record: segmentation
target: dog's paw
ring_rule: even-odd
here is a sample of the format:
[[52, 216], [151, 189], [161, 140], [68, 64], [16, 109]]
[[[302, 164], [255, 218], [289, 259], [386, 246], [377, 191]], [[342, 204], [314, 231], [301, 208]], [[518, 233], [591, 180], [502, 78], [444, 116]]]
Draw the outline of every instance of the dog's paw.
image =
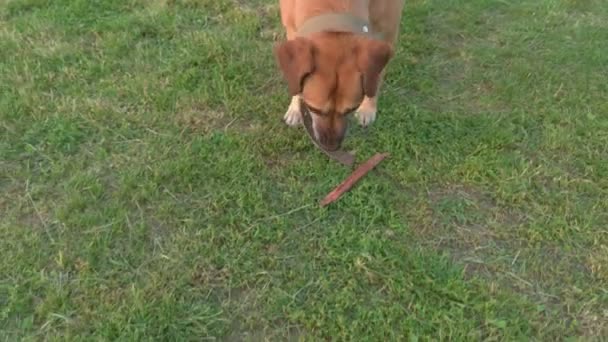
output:
[[287, 125], [292, 127], [300, 125], [302, 122], [302, 116], [300, 107], [299, 103], [299, 99], [298, 99], [294, 97], [288, 109], [283, 118], [283, 120]]
[[361, 126], [366, 127], [373, 123], [375, 121], [376, 117], [376, 111], [375, 109], [373, 110], [358, 110], [355, 114]]
[[373, 123], [376, 119], [376, 109], [374, 108], [359, 108], [356, 113], [355, 115], [359, 122], [361, 126], [366, 127]]
[[287, 125], [292, 127], [300, 125], [302, 122], [302, 115], [300, 111], [299, 110], [295, 110], [290, 107], [285, 114], [283, 119], [284, 121]]
[[376, 119], [377, 109], [375, 104], [373, 100], [365, 98], [356, 112], [355, 115], [359, 122], [361, 126], [366, 127], [373, 123]]

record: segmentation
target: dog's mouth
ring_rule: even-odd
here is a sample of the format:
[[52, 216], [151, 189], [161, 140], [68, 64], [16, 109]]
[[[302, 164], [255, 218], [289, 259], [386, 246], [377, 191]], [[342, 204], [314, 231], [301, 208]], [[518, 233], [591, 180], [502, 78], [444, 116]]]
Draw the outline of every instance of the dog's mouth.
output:
[[321, 132], [318, 129], [315, 125], [315, 116], [321, 114], [318, 114], [300, 98], [300, 106], [304, 125], [309, 134], [316, 144], [323, 149], [327, 151], [334, 151], [340, 148], [341, 142], [339, 144], [338, 142], [328, 143], [328, 141], [336, 140], [329, 138]]
[[302, 102], [301, 107], [303, 116], [310, 118], [312, 130], [315, 140], [327, 150], [333, 151], [340, 148], [346, 136], [349, 124], [347, 115], [333, 112], [331, 113], [322, 113]]
[[308, 134], [315, 143], [320, 147], [325, 149], [323, 145], [320, 142], [314, 130], [314, 124], [311, 112], [309, 106], [300, 98], [300, 109], [301, 111], [303, 124]]
[[314, 125], [312, 116], [309, 107], [303, 102], [305, 101], [300, 100], [300, 105], [302, 116], [304, 126], [307, 133], [315, 145], [331, 158], [337, 161], [346, 166], [350, 167], [354, 165], [355, 159], [355, 155], [351, 153], [345, 151], [339, 150], [339, 146], [334, 149], [330, 149], [321, 144], [314, 130], [313, 124]]

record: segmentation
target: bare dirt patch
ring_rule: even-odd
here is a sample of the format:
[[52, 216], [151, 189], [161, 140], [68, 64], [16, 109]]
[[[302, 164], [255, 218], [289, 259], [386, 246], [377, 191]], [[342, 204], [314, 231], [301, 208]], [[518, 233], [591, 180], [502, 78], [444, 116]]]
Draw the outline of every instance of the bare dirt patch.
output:
[[179, 110], [175, 117], [176, 124], [185, 131], [207, 134], [217, 131], [221, 131], [236, 130], [242, 132], [255, 131], [261, 128], [261, 125], [238, 118], [233, 118], [227, 115], [225, 112], [206, 108], [199, 108], [195, 106], [183, 110]]

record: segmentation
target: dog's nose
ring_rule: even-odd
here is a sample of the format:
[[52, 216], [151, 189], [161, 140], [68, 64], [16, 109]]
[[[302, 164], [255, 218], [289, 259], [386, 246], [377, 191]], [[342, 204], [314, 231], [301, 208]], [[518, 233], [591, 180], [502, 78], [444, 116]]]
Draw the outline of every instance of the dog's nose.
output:
[[326, 150], [331, 151], [335, 151], [339, 149], [341, 145], [340, 143], [336, 143], [324, 144], [322, 143], [323, 146]]
[[329, 151], [334, 151], [339, 149], [345, 137], [347, 128], [347, 121], [336, 118], [329, 116], [331, 117], [316, 117], [316, 120], [313, 120], [313, 128], [316, 139], [323, 148]]
[[338, 150], [341, 146], [344, 136], [341, 134], [337, 134], [334, 132], [322, 132], [319, 136], [319, 141], [322, 146], [327, 150], [329, 151], [333, 151]]

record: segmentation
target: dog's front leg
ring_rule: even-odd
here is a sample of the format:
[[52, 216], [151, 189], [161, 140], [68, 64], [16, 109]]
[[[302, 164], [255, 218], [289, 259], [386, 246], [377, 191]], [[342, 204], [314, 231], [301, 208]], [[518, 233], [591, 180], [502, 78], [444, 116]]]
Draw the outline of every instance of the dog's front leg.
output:
[[[291, 102], [283, 118], [284, 122], [288, 125], [292, 127], [297, 126], [302, 123], [302, 117], [300, 105], [300, 95], [296, 95], [292, 97]], [[296, 36], [296, 31], [291, 27], [287, 24], [288, 22], [284, 20], [284, 23], [288, 40], [293, 40]]]
[[296, 95], [292, 97], [291, 102], [283, 118], [285, 123], [290, 126], [295, 126], [299, 125], [302, 121], [302, 117], [300, 105], [300, 95]]
[[355, 115], [359, 122], [361, 126], [366, 127], [373, 123], [376, 119], [377, 115], [377, 104], [380, 93], [380, 89], [383, 82], [385, 71], [383, 70], [380, 75], [379, 82], [375, 93], [376, 95], [372, 97], [365, 96], [362, 102], [356, 112]]
[[367, 97], [366, 95], [363, 101], [357, 110], [355, 115], [357, 118], [361, 126], [366, 127], [373, 123], [375, 121], [377, 113], [377, 97]]
[[366, 95], [363, 100], [356, 112], [355, 115], [359, 122], [361, 126], [366, 127], [373, 123], [376, 119], [377, 115], [377, 105], [385, 75], [386, 73], [386, 69], [384, 69], [379, 73], [379, 78], [373, 93], [375, 95], [370, 97]]

